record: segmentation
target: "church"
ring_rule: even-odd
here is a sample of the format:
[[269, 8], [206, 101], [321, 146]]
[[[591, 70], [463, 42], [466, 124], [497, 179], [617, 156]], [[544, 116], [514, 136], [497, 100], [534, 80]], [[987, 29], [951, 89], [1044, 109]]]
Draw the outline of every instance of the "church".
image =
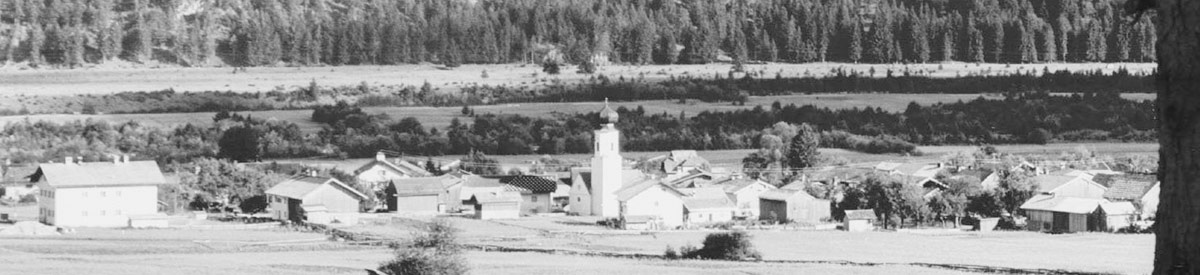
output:
[[609, 106], [606, 101], [605, 107], [599, 112], [603, 123], [600, 128], [594, 131], [594, 155], [588, 168], [572, 169], [572, 189], [570, 193], [569, 213], [576, 215], [656, 221], [662, 227], [669, 228], [682, 225], [684, 210], [682, 204], [684, 195], [664, 185], [661, 180], [649, 177], [638, 170], [625, 167], [625, 162], [620, 153], [620, 132], [616, 127], [619, 117], [618, 113]]

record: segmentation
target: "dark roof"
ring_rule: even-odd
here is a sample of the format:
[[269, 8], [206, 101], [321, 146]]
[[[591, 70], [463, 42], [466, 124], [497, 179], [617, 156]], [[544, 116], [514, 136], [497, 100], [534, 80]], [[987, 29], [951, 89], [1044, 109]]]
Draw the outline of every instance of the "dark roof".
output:
[[1103, 197], [1107, 199], [1118, 200], [1139, 200], [1156, 185], [1157, 181], [1152, 178], [1140, 177], [1109, 177], [1105, 180], [1109, 189], [1104, 193]]
[[865, 209], [863, 210], [845, 210], [845, 220], [876, 220], [876, 212], [872, 209]]
[[1123, 174], [1099, 174], [1092, 178], [1093, 181], [1106, 187], [1111, 187], [1115, 182], [1122, 181], [1131, 181], [1146, 182], [1153, 183], [1158, 181], [1155, 175], [1124, 174]]
[[501, 180], [502, 183], [524, 189], [534, 193], [551, 193], [557, 190], [558, 181], [544, 177], [527, 175], [516, 176], [506, 177]]

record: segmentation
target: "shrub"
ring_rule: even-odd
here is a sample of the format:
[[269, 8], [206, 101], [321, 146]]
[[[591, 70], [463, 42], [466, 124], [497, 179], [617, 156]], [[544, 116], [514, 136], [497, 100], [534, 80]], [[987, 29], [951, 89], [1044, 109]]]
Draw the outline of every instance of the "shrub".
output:
[[35, 193], [32, 193], [21, 196], [20, 197], [18, 202], [21, 203], [30, 203], [37, 202], [37, 197]]
[[729, 232], [713, 233], [708, 235], [703, 242], [703, 247], [697, 250], [684, 252], [684, 258], [705, 259], [730, 260], [738, 261], [753, 260], [762, 260], [761, 254], [753, 247], [750, 235], [742, 231], [733, 231]]
[[239, 203], [239, 207], [243, 213], [248, 214], [252, 214], [261, 212], [265, 211], [269, 204], [266, 197], [263, 195], [257, 195], [243, 200]]
[[382, 264], [378, 269], [385, 274], [397, 275], [402, 274], [434, 274], [439, 275], [466, 274], [469, 270], [466, 260], [461, 254], [461, 245], [458, 244], [457, 235], [458, 230], [445, 220], [437, 220], [425, 226], [425, 231], [415, 234], [412, 241], [406, 244], [392, 244], [396, 257], [389, 261]]
[[664, 253], [664, 257], [667, 259], [679, 259], [680, 257], [679, 253], [672, 247], [668, 245]]

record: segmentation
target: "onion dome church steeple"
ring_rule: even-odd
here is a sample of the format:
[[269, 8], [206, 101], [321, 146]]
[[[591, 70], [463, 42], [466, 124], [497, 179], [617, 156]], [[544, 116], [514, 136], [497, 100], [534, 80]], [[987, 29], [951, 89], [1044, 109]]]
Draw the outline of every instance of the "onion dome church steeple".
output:
[[619, 114], [609, 106], [607, 97], [605, 100], [605, 104], [604, 108], [600, 112], [600, 117], [605, 123], [610, 124], [614, 124], [618, 122], [619, 118]]

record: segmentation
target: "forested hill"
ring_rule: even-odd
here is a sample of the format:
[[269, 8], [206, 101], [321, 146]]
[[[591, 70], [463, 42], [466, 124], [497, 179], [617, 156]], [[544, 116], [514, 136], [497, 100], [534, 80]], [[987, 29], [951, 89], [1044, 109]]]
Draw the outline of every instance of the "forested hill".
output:
[[0, 13], [0, 61], [66, 67], [117, 60], [170, 62], [187, 66], [226, 65], [251, 66], [287, 64], [387, 64], [429, 62], [446, 64], [536, 61], [549, 52], [559, 52], [566, 62], [581, 63], [603, 55], [611, 61], [638, 64], [706, 63], [720, 60], [802, 62], [824, 61], [873, 63], [955, 61], [1012, 63], [1057, 61], [1084, 62], [1154, 61], [1154, 26], [1146, 16], [1135, 22], [1122, 11], [1123, 0], [773, 0], [745, 1], [669, 0], [146, 0], [1, 0]]

